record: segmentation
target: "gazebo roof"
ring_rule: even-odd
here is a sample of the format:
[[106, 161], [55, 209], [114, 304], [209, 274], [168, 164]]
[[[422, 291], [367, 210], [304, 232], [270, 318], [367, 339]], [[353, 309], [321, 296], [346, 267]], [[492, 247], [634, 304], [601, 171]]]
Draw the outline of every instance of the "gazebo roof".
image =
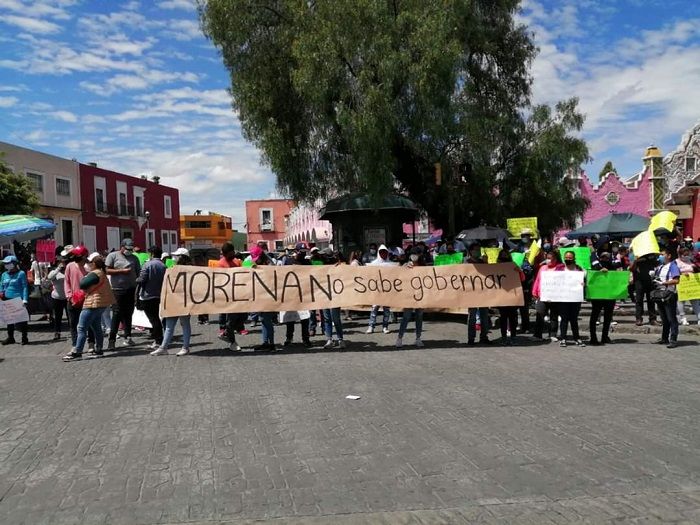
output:
[[405, 212], [414, 216], [418, 214], [418, 208], [414, 202], [402, 195], [390, 194], [383, 196], [379, 202], [374, 203], [369, 196], [362, 194], [350, 194], [329, 200], [319, 213], [321, 220], [328, 220], [337, 214], [358, 211], [371, 211], [400, 210]]

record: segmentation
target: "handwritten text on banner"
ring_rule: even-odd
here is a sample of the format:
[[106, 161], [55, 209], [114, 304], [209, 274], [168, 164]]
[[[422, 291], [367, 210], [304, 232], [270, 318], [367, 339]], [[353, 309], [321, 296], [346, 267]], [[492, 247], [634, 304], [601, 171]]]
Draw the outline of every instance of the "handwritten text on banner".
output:
[[540, 274], [540, 297], [542, 301], [549, 302], [583, 302], [585, 272], [571, 271], [547, 271]]
[[506, 264], [480, 265], [463, 264], [434, 267], [354, 267], [345, 265], [335, 266], [289, 266], [227, 269], [214, 269], [190, 266], [177, 266], [167, 271], [161, 295], [161, 316], [168, 317], [191, 314], [309, 310], [324, 308], [374, 304], [403, 308], [466, 308], [478, 306], [519, 306], [524, 304], [518, 269], [511, 263]]

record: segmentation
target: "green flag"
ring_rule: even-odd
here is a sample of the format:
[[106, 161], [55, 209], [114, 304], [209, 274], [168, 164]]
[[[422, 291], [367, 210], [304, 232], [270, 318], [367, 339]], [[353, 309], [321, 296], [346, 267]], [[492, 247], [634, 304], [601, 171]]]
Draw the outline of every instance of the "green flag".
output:
[[576, 264], [585, 270], [591, 270], [591, 252], [590, 248], [586, 247], [563, 247], [559, 250], [563, 261], [565, 253], [570, 252], [574, 252]]
[[587, 271], [586, 276], [587, 283], [586, 290], [586, 299], [600, 299], [615, 300], [626, 299], [628, 296], [628, 288], [630, 273], [629, 271], [609, 271], [605, 272], [599, 271]]
[[456, 264], [461, 264], [463, 261], [463, 254], [460, 252], [452, 254], [439, 254], [435, 257], [434, 262], [435, 266], [447, 265]]
[[525, 254], [520, 252], [513, 252], [511, 253], [512, 259], [520, 268], [523, 264], [525, 259]]

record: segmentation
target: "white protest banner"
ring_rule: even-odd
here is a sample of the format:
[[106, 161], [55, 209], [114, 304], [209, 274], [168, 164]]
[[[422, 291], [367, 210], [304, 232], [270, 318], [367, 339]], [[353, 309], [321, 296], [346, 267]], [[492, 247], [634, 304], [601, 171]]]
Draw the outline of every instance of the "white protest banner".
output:
[[27, 310], [25, 307], [21, 298], [15, 298], [0, 302], [0, 325], [6, 325], [29, 321], [29, 315]]
[[460, 264], [435, 267], [340, 266], [284, 266], [249, 268], [218, 269], [190, 266], [178, 266], [167, 270], [161, 294], [161, 317], [168, 317], [192, 314], [217, 313], [294, 311], [376, 304], [390, 307], [411, 308], [459, 308], [499, 306], [523, 306], [523, 296], [518, 267], [511, 263], [497, 264]]
[[583, 302], [584, 298], [584, 286], [585, 272], [573, 271], [547, 271], [540, 274], [540, 297], [543, 302]]

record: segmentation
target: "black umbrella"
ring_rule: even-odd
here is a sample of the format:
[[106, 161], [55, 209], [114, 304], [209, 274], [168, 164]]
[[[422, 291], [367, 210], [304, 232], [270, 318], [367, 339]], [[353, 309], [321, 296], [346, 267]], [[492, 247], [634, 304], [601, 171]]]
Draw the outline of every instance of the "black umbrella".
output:
[[478, 227], [461, 231], [457, 236], [458, 239], [462, 241], [472, 241], [492, 239], [501, 240], [509, 238], [509, 233], [504, 229], [496, 227], [482, 225]]
[[566, 238], [573, 239], [595, 235], [605, 235], [609, 237], [630, 237], [648, 229], [651, 219], [630, 213], [612, 213], [602, 218], [585, 225], [566, 234]]

